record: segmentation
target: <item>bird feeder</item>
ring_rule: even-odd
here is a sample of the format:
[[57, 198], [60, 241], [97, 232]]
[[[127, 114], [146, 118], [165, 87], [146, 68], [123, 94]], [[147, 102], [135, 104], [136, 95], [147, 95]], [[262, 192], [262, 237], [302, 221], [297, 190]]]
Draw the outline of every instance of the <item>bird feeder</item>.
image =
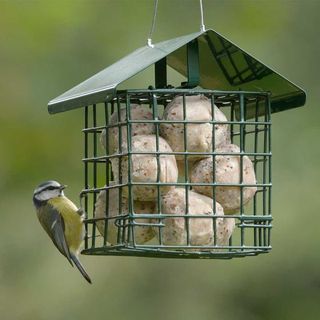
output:
[[[247, 53], [213, 30], [202, 31], [140, 48], [68, 91], [49, 102], [48, 109], [51, 114], [83, 107], [84, 113], [83, 137], [84, 141], [84, 185], [80, 196], [86, 215], [85, 221], [86, 233], [83, 254], [186, 258], [227, 258], [249, 256], [269, 252], [271, 248], [272, 211], [271, 190], [271, 114], [304, 105], [306, 96], [304, 91]], [[141, 89], [123, 88], [125, 81], [150, 67], [154, 65], [154, 78]], [[184, 77], [185, 81], [177, 84], [170, 77], [172, 69]]]

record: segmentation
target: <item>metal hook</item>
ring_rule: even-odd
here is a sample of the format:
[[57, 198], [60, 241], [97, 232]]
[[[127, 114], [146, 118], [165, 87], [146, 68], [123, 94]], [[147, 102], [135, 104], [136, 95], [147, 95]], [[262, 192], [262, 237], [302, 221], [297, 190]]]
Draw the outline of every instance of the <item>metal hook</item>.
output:
[[158, 0], [155, 0], [154, 3], [154, 12], [153, 16], [151, 29], [147, 40], [147, 46], [151, 48], [155, 47], [154, 46], [152, 43], [152, 35], [154, 31], [155, 27], [155, 23], [156, 19], [158, 4]]

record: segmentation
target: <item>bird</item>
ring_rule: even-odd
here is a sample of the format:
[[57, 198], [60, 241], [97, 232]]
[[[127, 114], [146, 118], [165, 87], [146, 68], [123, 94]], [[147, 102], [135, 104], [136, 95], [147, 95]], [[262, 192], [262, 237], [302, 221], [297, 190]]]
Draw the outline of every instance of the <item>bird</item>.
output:
[[64, 195], [64, 190], [67, 186], [53, 180], [48, 180], [38, 185], [38, 187], [34, 190], [33, 201], [40, 223], [56, 247], [67, 259], [72, 266], [76, 266], [84, 278], [91, 284], [91, 279], [80, 262], [78, 257], [80, 249], [84, 236], [84, 223], [83, 225], [84, 214], [83, 210], [78, 208], [75, 204]]

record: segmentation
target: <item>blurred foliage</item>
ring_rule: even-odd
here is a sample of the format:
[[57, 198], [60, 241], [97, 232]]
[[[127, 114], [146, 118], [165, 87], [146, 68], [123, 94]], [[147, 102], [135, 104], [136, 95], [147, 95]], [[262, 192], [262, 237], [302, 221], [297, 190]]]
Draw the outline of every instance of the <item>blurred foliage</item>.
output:
[[[75, 200], [82, 186], [82, 109], [52, 116], [47, 113], [46, 104], [51, 99], [137, 48], [145, 44], [152, 18], [153, 1], [149, 0], [80, 0], [76, 1], [0, 0], [0, 94], [1, 98], [0, 129], [0, 210], [2, 217], [0, 228], [2, 240], [0, 244], [0, 319], [116, 319], [247, 319], [320, 319], [319, 302], [320, 297], [319, 214], [320, 202], [319, 191], [320, 171], [318, 167], [320, 155], [319, 140], [319, 71], [320, 43], [319, 36], [320, 2], [316, 0], [246, 0], [204, 1], [206, 26], [213, 28], [308, 91], [307, 107], [276, 114], [273, 118], [273, 202], [274, 226], [272, 240], [273, 250], [269, 255], [226, 261], [197, 261], [112, 257], [81, 257], [95, 283], [89, 287], [76, 270], [72, 270], [67, 262], [52, 245], [37, 221], [31, 200], [34, 187], [43, 180], [53, 178], [69, 185], [68, 195]], [[197, 31], [200, 25], [198, 0], [160, 0], [154, 42]], [[144, 77], [129, 82], [133, 87], [144, 86]]]

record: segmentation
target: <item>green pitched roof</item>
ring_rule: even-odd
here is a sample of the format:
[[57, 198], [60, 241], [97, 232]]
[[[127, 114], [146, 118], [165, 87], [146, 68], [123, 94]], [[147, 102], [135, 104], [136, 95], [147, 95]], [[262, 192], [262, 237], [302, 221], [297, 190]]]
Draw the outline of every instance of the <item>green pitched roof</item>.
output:
[[200, 81], [200, 86], [207, 89], [226, 90], [267, 91], [272, 92], [272, 108], [273, 112], [284, 110], [304, 105], [306, 96], [303, 90], [239, 48], [214, 30], [206, 30], [154, 44], [153, 47], [145, 46], [136, 50], [130, 54], [49, 102], [48, 109], [50, 113], [56, 113], [104, 101], [114, 96], [118, 85], [167, 56], [167, 64], [183, 75], [187, 75], [187, 56], [186, 51], [187, 44], [195, 39], [198, 39], [199, 49]]

